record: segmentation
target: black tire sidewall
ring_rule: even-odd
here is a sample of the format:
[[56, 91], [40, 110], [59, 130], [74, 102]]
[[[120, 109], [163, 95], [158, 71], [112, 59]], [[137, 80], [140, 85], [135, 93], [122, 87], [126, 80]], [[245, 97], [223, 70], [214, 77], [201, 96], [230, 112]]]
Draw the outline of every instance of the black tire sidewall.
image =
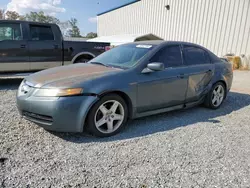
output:
[[87, 59], [85, 59], [83, 58], [78, 60], [74, 63], [86, 63], [91, 60]]
[[[118, 133], [119, 133], [126, 123], [128, 118], [128, 108], [126, 103], [123, 99], [123, 98], [118, 95], [114, 94], [111, 94], [103, 96], [100, 100], [95, 103], [89, 112], [88, 116], [87, 117], [87, 129], [92, 135], [100, 137], [107, 137], [112, 136]], [[101, 105], [107, 101], [109, 101], [110, 100], [115, 100], [121, 103], [124, 109], [124, 119], [122, 123], [119, 128], [115, 131], [111, 133], [103, 133], [101, 132], [96, 128], [94, 120], [96, 111], [97, 111], [100, 106]]]

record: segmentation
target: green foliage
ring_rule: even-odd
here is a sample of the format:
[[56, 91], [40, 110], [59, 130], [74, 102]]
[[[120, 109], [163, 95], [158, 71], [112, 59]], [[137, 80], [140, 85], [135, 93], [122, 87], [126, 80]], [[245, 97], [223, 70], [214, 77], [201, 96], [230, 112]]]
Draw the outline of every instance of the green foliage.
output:
[[30, 12], [30, 13], [25, 15], [24, 18], [24, 20], [37, 22], [46, 23], [50, 23], [59, 24], [60, 22], [60, 20], [52, 16], [46, 15], [45, 15], [43, 11], [39, 11], [41, 12]]
[[5, 19], [5, 16], [4, 9], [0, 9], [0, 20], [3, 19], [1, 20]]
[[69, 32], [69, 36], [72, 37], [81, 37], [79, 27], [78, 29], [77, 22], [78, 22], [76, 18], [71, 18], [69, 21], [69, 23], [71, 27], [71, 29], [67, 32]]
[[[82, 37], [80, 33], [80, 30], [78, 26], [78, 20], [75, 18], [71, 18], [70, 20], [62, 22], [57, 18], [53, 16], [47, 15], [42, 11], [38, 12], [31, 12], [25, 15], [19, 15], [17, 12], [13, 11], [9, 11], [5, 12], [5, 11], [0, 9], [0, 19], [17, 20], [22, 20], [38, 22], [45, 23], [53, 23], [59, 25], [59, 26], [61, 29], [63, 34], [68, 36], [71, 37]], [[86, 37], [89, 38], [93, 38], [97, 37], [97, 34], [92, 32], [90, 33], [88, 33]]]
[[17, 20], [21, 17], [20, 16], [17, 12], [13, 11], [7, 11], [5, 14], [5, 18], [9, 20]]
[[96, 38], [97, 37], [97, 33], [91, 32], [87, 34], [86, 37], [87, 38]]

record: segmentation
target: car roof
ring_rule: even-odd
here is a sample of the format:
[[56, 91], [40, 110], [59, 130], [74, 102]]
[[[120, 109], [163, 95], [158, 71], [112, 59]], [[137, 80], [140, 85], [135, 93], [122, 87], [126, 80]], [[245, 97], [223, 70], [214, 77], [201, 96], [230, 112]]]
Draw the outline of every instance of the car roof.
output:
[[204, 47], [200, 45], [193, 43], [181, 41], [173, 41], [157, 40], [147, 40], [145, 41], [140, 41], [129, 43], [127, 44], [144, 44], [157, 46], [166, 44], [175, 45], [186, 45], [200, 48], [210, 53], [212, 53], [211, 51]]
[[175, 45], [186, 45], [200, 48], [208, 52], [211, 58], [215, 60], [219, 60], [217, 56], [212, 52], [206, 48], [200, 45], [193, 43], [181, 41], [173, 41], [157, 40], [148, 40], [144, 41], [139, 41], [131, 43], [127, 43], [130, 44], [140, 44], [151, 45], [158, 46], [166, 44]]
[[184, 45], [195, 46], [203, 48], [205, 48], [197, 44], [188, 42], [180, 41], [173, 41], [157, 40], [146, 40], [144, 41], [139, 41], [131, 43], [128, 44], [141, 44], [156, 45], [166, 44], [177, 45]]

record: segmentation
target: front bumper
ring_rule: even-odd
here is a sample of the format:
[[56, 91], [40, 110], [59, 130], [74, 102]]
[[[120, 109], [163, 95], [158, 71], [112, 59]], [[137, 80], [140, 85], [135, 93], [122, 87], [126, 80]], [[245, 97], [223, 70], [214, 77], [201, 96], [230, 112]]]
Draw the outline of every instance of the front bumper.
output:
[[44, 97], [22, 96], [17, 96], [17, 106], [20, 114], [26, 119], [35, 123], [44, 128], [48, 130], [59, 132], [82, 132], [83, 130], [85, 120], [88, 112], [91, 107], [98, 99], [97, 97], [93, 96], [83, 96], [61, 97]]

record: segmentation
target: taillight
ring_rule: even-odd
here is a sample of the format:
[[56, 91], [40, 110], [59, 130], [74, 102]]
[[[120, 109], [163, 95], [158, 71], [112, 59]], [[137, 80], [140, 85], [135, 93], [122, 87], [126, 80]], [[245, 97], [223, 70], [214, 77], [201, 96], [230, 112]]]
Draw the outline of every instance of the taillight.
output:
[[105, 46], [105, 51], [107, 51], [115, 47], [116, 46], [113, 45], [109, 46]]
[[105, 51], [107, 51], [111, 49], [111, 46], [105, 46]]

